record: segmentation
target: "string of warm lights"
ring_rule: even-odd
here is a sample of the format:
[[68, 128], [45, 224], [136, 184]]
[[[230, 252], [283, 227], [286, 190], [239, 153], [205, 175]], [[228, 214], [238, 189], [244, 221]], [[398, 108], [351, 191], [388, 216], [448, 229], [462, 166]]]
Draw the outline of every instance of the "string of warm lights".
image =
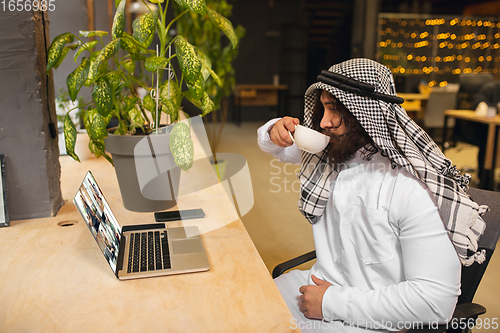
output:
[[384, 60], [389, 60], [398, 61], [405, 58], [409, 61], [420, 62], [437, 62], [435, 63], [445, 62], [464, 61], [465, 63], [487, 62], [493, 61], [498, 62], [500, 61], [500, 56], [494, 58], [489, 55], [485, 57], [481, 56], [472, 58], [468, 56], [463, 57], [462, 55], [453, 55], [441, 57], [442, 56], [430, 57], [426, 57], [425, 55], [419, 56], [412, 53], [411, 54], [407, 54], [401, 53], [403, 54], [392, 55], [386, 54], [382, 55]]
[[496, 22], [488, 20], [476, 19], [478, 20], [463, 18], [459, 18], [457, 17], [450, 20], [444, 18], [430, 19], [419, 19], [391, 18], [381, 18], [379, 22], [383, 25], [390, 23], [396, 23], [402, 26], [421, 26], [419, 27], [428, 26], [442, 25], [453, 26], [463, 26], [494, 27], [500, 28], [500, 21]]
[[[497, 33], [493, 36], [487, 36], [483, 34], [478, 36], [477, 37], [477, 42], [473, 44], [468, 41], [466, 42], [453, 44], [452, 42], [446, 41], [439, 43], [439, 48], [458, 49], [465, 49], [471, 47], [474, 49], [480, 48], [483, 49], [491, 48], [492, 49], [499, 49], [500, 45], [498, 42], [494, 44], [488, 41], [483, 43], [479, 41], [487, 38], [490, 40], [497, 40], [500, 38], [500, 34]], [[431, 47], [431, 45], [428, 40], [424, 40], [417, 42], [396, 42], [390, 39], [380, 42], [380, 47], [393, 47], [391, 48], [413, 47], [417, 48], [426, 46]], [[463, 40], [471, 40], [476, 37], [474, 33], [470, 34], [459, 37], [458, 41]], [[444, 39], [439, 37], [440, 33], [437, 37], [432, 35], [427, 39], [432, 40]], [[456, 35], [452, 34], [450, 37], [452, 40], [456, 39]], [[410, 38], [414, 39], [417, 37], [413, 37], [417, 33], [412, 33]], [[422, 37], [423, 33], [420, 34], [420, 39], [423, 39], [427, 37]], [[386, 35], [386, 32], [381, 32], [380, 35]], [[443, 34], [448, 35], [449, 33]]]
[[[404, 74], [451, 74], [487, 72], [495, 74], [499, 71], [496, 67], [500, 61], [500, 21], [482, 19], [460, 18], [424, 18], [386, 17], [381, 16], [379, 20], [379, 51], [376, 56], [395, 73]], [[447, 81], [437, 82], [433, 80], [429, 85], [447, 85]]]
[[441, 69], [436, 66], [436, 67], [427, 66], [421, 69], [414, 68], [412, 69], [403, 68], [400, 64], [398, 67], [391, 68], [393, 73], [410, 74], [430, 74], [433, 72], [437, 74], [452, 74], [457, 75], [461, 73], [474, 73], [485, 72], [494, 74], [498, 73], [498, 68], [489, 69], [485, 69], [480, 66], [473, 68], [467, 67], [463, 69], [457, 68], [454, 69], [448, 66]]

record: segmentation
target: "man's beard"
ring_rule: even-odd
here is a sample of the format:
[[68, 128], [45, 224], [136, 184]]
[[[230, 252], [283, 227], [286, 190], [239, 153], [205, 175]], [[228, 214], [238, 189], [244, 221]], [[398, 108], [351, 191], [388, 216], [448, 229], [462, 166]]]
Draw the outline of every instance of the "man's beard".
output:
[[360, 133], [353, 133], [351, 130], [347, 133], [340, 135], [335, 134], [326, 129], [321, 132], [331, 138], [330, 142], [327, 147], [328, 153], [329, 163], [336, 167], [352, 159], [357, 151], [362, 147], [366, 145], [369, 141], [365, 136]]

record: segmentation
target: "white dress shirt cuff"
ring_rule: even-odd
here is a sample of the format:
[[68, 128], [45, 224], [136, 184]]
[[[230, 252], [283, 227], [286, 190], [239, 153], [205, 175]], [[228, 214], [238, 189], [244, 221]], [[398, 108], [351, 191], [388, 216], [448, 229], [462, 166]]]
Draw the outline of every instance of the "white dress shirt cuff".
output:
[[344, 320], [348, 318], [347, 313], [347, 307], [349, 295], [349, 291], [342, 287], [338, 286], [330, 286], [326, 291], [323, 296], [322, 303], [322, 310], [323, 318], [328, 321], [339, 320]]

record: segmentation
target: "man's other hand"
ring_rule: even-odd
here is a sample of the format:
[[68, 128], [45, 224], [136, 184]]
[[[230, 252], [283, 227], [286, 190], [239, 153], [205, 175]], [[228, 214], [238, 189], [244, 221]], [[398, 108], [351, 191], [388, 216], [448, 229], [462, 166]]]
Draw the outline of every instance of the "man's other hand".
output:
[[299, 310], [303, 313], [306, 318], [313, 319], [323, 319], [322, 308], [322, 302], [323, 296], [326, 291], [331, 284], [328, 282], [320, 279], [313, 275], [311, 277], [315, 285], [305, 285], [300, 287], [299, 291], [302, 295], [300, 297]]

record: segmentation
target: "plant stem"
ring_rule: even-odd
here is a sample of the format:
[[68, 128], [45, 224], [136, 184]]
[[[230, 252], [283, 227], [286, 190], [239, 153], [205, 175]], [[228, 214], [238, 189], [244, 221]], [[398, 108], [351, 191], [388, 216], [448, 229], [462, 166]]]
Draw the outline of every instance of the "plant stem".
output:
[[166, 30], [168, 34], [168, 31], [173, 23], [176, 21], [186, 13], [190, 10], [187, 9], [186, 10], [173, 19], [169, 24], [166, 29]]
[[[168, 63], [169, 62], [174, 58], [177, 57], [177, 54], [175, 54], [173, 55], [168, 58], [167, 59]], [[170, 42], [169, 45], [170, 46], [172, 42]]]
[[166, 20], [166, 16], [168, 8], [168, 3], [170, 2], [167, 0], [163, 10], [161, 4], [159, 4], [159, 8], [160, 16], [157, 23], [158, 29], [158, 33], [160, 41], [161, 46], [160, 49], [160, 56], [164, 56], [166, 48], [165, 43], [166, 45], [167, 37], [167, 32], [165, 28], [164, 23]]
[[[160, 16], [157, 21], [158, 34], [160, 41], [160, 51], [161, 49], [160, 55], [162, 54], [165, 47], [166, 39], [166, 35], [165, 30], [164, 23], [166, 16], [166, 7], [163, 11], [160, 4], [159, 10], [160, 14]], [[167, 5], [168, 7], [168, 2]]]
[[[222, 132], [224, 128], [226, 122], [227, 116], [228, 102], [225, 98], [221, 100], [222, 106], [220, 110], [221, 110], [221, 115], [219, 120], [220, 122], [219, 129], [217, 135], [215, 136], [213, 149], [214, 151], [214, 156], [217, 149], [217, 148], [220, 143], [222, 136]], [[217, 114], [217, 112], [214, 113]]]
[[152, 11], [150, 7], [149, 7], [145, 0], [141, 0], [146, 6], [149, 10], [151, 13]]
[[[190, 10], [186, 9], [185, 11], [180, 14], [176, 17], [170, 22], [165, 30], [165, 35], [169, 33], [168, 32], [170, 29], [173, 23], [176, 21], [186, 13]], [[168, 48], [168, 46], [164, 49], [166, 50], [162, 50], [162, 56], [164, 56], [167, 48]], [[169, 45], [171, 43], [170, 41]]]
[[[140, 104], [138, 104], [139, 108], [140, 108], [141, 112], [147, 123], [148, 128], [150, 128], [151, 130], [150, 123], [149, 119], [142, 105]], [[156, 126], [158, 126], [157, 124]]]
[[117, 117], [119, 121], [119, 125], [122, 118], [122, 114], [121, 110], [118, 106], [117, 102], [115, 100], [114, 106], [115, 114]]
[[[76, 39], [77, 39], [82, 43], [82, 47], [85, 43], [84, 44], [83, 40], [81, 40], [78, 36], [73, 34], [74, 37], [75, 35]], [[86, 47], [85, 49], [87, 50]]]
[[90, 102], [89, 102], [83, 105], [80, 105], [69, 110], [66, 112], [68, 113], [76, 109], [79, 109], [84, 107], [93, 103], [94, 103], [96, 102], [92, 101]]

